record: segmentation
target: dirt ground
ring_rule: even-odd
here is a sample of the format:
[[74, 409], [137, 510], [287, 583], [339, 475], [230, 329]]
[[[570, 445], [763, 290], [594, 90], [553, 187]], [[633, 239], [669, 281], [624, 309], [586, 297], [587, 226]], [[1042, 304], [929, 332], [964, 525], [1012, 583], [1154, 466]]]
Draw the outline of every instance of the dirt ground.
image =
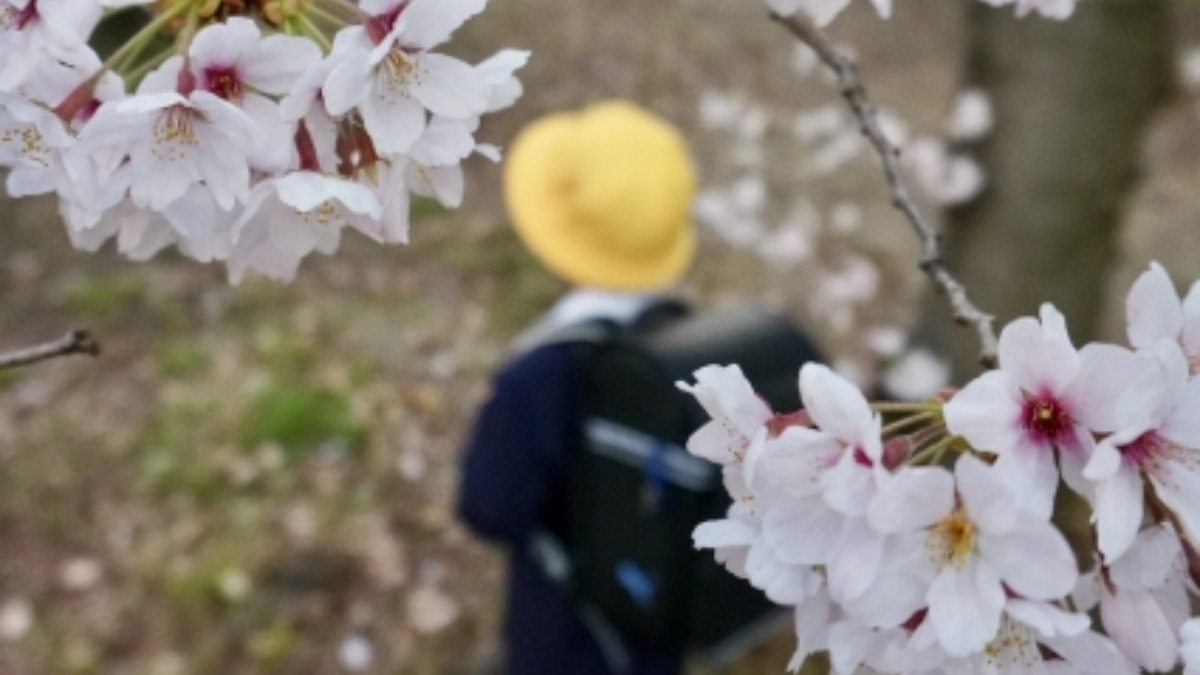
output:
[[[291, 286], [253, 280], [230, 288], [222, 272], [167, 253], [146, 264], [71, 251], [50, 201], [0, 201], [0, 349], [55, 337], [69, 327], [90, 327], [105, 345], [99, 360], [66, 359], [0, 377], [0, 674], [231, 675], [266, 673], [479, 673], [493, 659], [503, 561], [455, 523], [451, 509], [461, 437], [512, 337], [562, 291], [519, 247], [504, 220], [496, 166], [471, 165], [466, 205], [454, 213], [418, 205], [411, 246], [384, 248], [349, 236], [335, 257], [308, 260]], [[483, 139], [502, 144], [537, 114], [611, 97], [631, 97], [679, 123], [688, 133], [707, 189], [701, 256], [680, 293], [708, 306], [755, 299], [791, 313], [810, 328], [842, 371], [869, 383], [884, 360], [901, 353], [923, 281], [915, 269], [916, 247], [906, 226], [889, 208], [873, 161], [833, 145], [848, 123], [826, 78], [813, 71], [759, 4], [719, 0], [524, 0], [495, 4], [458, 34], [450, 51], [474, 59], [506, 46], [532, 49], [522, 101], [484, 124]], [[953, 97], [960, 31], [958, 2], [906, 0], [886, 24], [860, 2], [835, 25], [835, 35], [854, 45], [871, 92], [915, 135], [938, 132]], [[1200, 277], [1200, 117], [1192, 89], [1163, 114], [1146, 144], [1144, 181], [1130, 198], [1121, 259], [1109, 294], [1115, 309], [1131, 277], [1155, 257], [1184, 281]], [[793, 645], [786, 630], [725, 673], [782, 672]], [[1200, 37], [1183, 30], [1180, 52]]]

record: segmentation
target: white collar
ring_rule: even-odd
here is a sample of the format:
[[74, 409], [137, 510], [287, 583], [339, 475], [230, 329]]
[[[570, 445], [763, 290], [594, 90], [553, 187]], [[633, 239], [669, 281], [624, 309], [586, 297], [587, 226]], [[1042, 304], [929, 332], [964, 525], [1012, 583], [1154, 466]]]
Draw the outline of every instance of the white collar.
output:
[[514, 342], [519, 349], [526, 349], [536, 344], [551, 334], [567, 326], [574, 325], [598, 318], [609, 319], [626, 326], [634, 321], [648, 305], [661, 295], [652, 292], [624, 293], [585, 287], [571, 290], [566, 294], [532, 326], [521, 334]]

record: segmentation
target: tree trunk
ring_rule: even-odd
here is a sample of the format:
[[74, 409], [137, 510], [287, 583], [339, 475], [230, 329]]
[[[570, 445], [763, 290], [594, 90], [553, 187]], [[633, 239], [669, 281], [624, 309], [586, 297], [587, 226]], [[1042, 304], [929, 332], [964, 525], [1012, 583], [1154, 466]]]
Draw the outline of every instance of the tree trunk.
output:
[[[1032, 16], [1016, 20], [1010, 8], [994, 9], [978, 2], [970, 2], [964, 86], [981, 88], [991, 96], [996, 122], [994, 131], [971, 149], [987, 171], [989, 186], [978, 200], [946, 213], [947, 262], [968, 288], [977, 305], [996, 316], [998, 329], [1017, 316], [1036, 314], [1041, 301], [1053, 302], [1066, 316], [1076, 344], [1095, 336], [1106, 277], [1113, 255], [1121, 203], [1135, 177], [1140, 140], [1150, 118], [1170, 89], [1171, 75], [1169, 16], [1166, 0], [1081, 0], [1073, 17], [1063, 23]], [[969, 332], [938, 329], [943, 347], [952, 357], [958, 382], [978, 371], [978, 348]], [[941, 308], [929, 313], [933, 325], [949, 325]]]

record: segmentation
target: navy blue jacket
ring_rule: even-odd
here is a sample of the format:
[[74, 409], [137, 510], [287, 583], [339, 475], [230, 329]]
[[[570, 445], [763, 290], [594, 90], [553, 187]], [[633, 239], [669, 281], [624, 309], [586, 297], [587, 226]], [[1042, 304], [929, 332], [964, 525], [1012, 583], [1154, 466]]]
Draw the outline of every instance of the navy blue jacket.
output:
[[[577, 417], [579, 370], [578, 344], [561, 342], [544, 345], [517, 358], [497, 374], [491, 398], [480, 411], [465, 451], [458, 505], [459, 516], [478, 534], [509, 547], [511, 563], [504, 631], [505, 675], [614, 675], [592, 635], [577, 616], [571, 603], [527, 555], [528, 537], [538, 528], [558, 529], [565, 517], [566, 466], [579, 434]], [[632, 670], [619, 675], [675, 675], [680, 672], [682, 656], [676, 651], [635, 644], [629, 646], [634, 656]]]

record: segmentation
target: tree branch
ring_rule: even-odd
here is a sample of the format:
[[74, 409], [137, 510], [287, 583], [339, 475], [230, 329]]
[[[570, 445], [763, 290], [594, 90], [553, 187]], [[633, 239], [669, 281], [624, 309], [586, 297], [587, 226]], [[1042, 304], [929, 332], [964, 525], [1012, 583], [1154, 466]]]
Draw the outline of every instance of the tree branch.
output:
[[100, 345], [88, 330], [73, 330], [63, 337], [56, 340], [25, 348], [0, 353], [0, 371], [23, 366], [58, 357], [74, 354], [84, 354], [96, 357], [100, 352]]
[[881, 157], [884, 174], [890, 189], [892, 203], [911, 223], [922, 244], [921, 268], [950, 302], [956, 322], [975, 328], [981, 347], [980, 362], [986, 368], [995, 367], [997, 360], [997, 338], [992, 325], [993, 317], [979, 310], [969, 299], [965, 288], [945, 267], [941, 245], [941, 237], [913, 200], [902, 178], [898, 164], [900, 150], [887, 139], [877, 121], [876, 108], [859, 80], [855, 63], [835, 49], [826, 37], [809, 22], [796, 16], [785, 17], [773, 13], [772, 18], [783, 25], [798, 39], [812, 49], [836, 75], [840, 92], [859, 122], [860, 130]]

